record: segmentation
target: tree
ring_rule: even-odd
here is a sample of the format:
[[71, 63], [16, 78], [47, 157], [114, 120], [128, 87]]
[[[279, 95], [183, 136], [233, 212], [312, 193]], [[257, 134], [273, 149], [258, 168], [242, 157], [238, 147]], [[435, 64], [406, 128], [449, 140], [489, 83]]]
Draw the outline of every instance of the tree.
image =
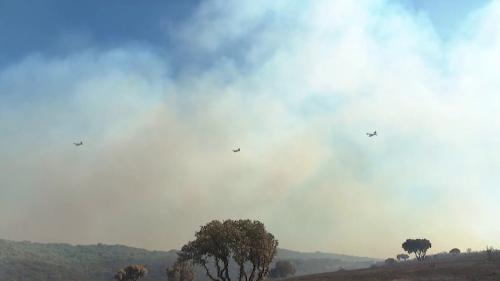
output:
[[408, 259], [409, 259], [409, 255], [402, 253], [403, 254], [398, 254], [397, 256], [397, 260], [400, 261], [402, 260], [405, 261]]
[[393, 258], [387, 258], [385, 261], [385, 263], [386, 265], [390, 265], [391, 266], [396, 264], [398, 262]]
[[173, 265], [172, 267], [166, 269], [167, 277], [168, 281], [192, 281], [194, 280], [194, 276], [193, 267], [191, 262], [188, 262], [176, 261]]
[[491, 246], [487, 246], [486, 249], [487, 258], [489, 261], [493, 260], [493, 256], [494, 248]]
[[[183, 262], [190, 261], [204, 268], [207, 276], [213, 281], [231, 281], [229, 270], [229, 264], [232, 257], [238, 267], [238, 281], [261, 281], [266, 277], [269, 272], [269, 266], [276, 253], [278, 242], [271, 233], [268, 233], [262, 223], [258, 221], [244, 220], [227, 220], [222, 222], [217, 220], [213, 220], [200, 228], [195, 234], [195, 240], [189, 242], [183, 246], [179, 255], [179, 260]], [[215, 269], [215, 273], [208, 266], [209, 263], [213, 263]]]
[[278, 261], [273, 269], [271, 269], [269, 274], [271, 278], [286, 278], [286, 277], [294, 275], [296, 271], [294, 266], [292, 265], [290, 261], [283, 260], [279, 261]]
[[457, 255], [461, 253], [461, 252], [458, 248], [454, 248], [450, 250], [449, 253], [455, 255]]
[[141, 279], [145, 277], [148, 271], [147, 270], [143, 265], [130, 265], [120, 270], [115, 274], [114, 279], [118, 281], [136, 281]]
[[416, 258], [420, 261], [425, 259], [426, 253], [428, 249], [432, 246], [430, 241], [426, 239], [407, 239], [402, 245], [403, 249], [410, 254], [414, 253]]

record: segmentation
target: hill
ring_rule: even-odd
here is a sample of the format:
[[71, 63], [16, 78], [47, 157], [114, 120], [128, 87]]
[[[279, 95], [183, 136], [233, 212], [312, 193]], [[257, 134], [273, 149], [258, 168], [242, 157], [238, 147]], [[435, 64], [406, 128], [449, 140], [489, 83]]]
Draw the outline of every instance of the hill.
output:
[[500, 281], [500, 254], [496, 253], [492, 261], [487, 260], [484, 252], [469, 254], [462, 254], [458, 256], [446, 255], [436, 255], [423, 262], [414, 261], [402, 262], [391, 266], [387, 265], [373, 267], [365, 269], [353, 270], [342, 270], [335, 272], [295, 277], [287, 279], [286, 281], [439, 281]]
[[277, 256], [281, 259], [336, 259], [345, 261], [360, 262], [364, 262], [368, 261], [370, 262], [374, 261], [374, 258], [364, 257], [353, 256], [341, 254], [331, 253], [327, 253], [316, 251], [318, 252], [301, 252], [279, 248]]
[[[129, 264], [144, 264], [150, 270], [146, 280], [155, 281], [166, 280], [165, 273], [165, 268], [173, 263], [177, 256], [177, 250], [165, 251], [151, 251], [120, 245], [107, 245], [103, 244], [91, 245], [75, 245], [56, 243], [34, 243], [27, 241], [19, 242], [0, 239], [0, 280], [7, 281], [109, 281], [115, 271]], [[358, 268], [367, 267], [373, 263], [375, 259], [327, 253], [304, 253], [283, 249], [279, 249], [275, 260], [284, 259], [290, 260], [296, 267], [297, 275], [318, 273], [336, 270], [341, 267], [346, 268]], [[201, 270], [196, 270], [197, 280], [206, 280], [205, 275]]]

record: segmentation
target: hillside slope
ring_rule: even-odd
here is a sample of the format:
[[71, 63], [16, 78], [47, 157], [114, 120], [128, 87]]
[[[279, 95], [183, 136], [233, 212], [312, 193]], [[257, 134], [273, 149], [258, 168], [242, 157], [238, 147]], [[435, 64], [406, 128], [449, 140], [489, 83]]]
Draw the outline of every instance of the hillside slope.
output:
[[432, 257], [428, 260], [423, 262], [412, 261], [399, 263], [391, 266], [387, 265], [379, 266], [372, 268], [353, 270], [344, 270], [335, 272], [302, 276], [287, 279], [286, 281], [500, 281], [500, 256], [498, 253], [492, 261], [487, 261], [485, 253], [474, 253], [476, 254], [442, 257]]
[[[150, 270], [146, 280], [155, 281], [165, 280], [165, 268], [173, 263], [177, 257], [175, 250], [169, 251], [152, 251], [119, 245], [108, 245], [100, 244], [96, 245], [76, 246], [68, 244], [49, 244], [0, 240], [0, 281], [7, 281], [105, 281], [109, 281], [115, 271], [129, 264], [144, 264]], [[366, 258], [324, 253], [302, 253], [279, 248], [276, 260], [283, 259], [288, 259], [296, 266], [298, 275], [316, 273], [336, 270], [340, 267], [347, 268], [358, 268], [367, 267], [373, 263], [372, 259]], [[197, 280], [206, 280], [204, 273], [200, 270], [196, 270]]]

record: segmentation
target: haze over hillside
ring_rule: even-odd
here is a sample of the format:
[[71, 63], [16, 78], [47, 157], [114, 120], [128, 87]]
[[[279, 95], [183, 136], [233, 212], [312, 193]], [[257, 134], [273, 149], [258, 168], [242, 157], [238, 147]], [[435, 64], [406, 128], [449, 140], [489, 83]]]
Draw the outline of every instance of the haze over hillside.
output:
[[[19, 242], [0, 239], [0, 280], [37, 281], [66, 281], [70, 280], [87, 281], [108, 281], [117, 270], [129, 264], [144, 264], [149, 270], [147, 280], [156, 281], [166, 281], [165, 269], [174, 263], [177, 257], [177, 250], [165, 251], [151, 251], [120, 245], [83, 245], [31, 243], [27, 241]], [[282, 259], [290, 260], [296, 267], [298, 275], [326, 272], [336, 270], [340, 267], [347, 268], [360, 268], [367, 267], [373, 263], [375, 259], [327, 253], [303, 253], [279, 248], [275, 261]], [[207, 278], [203, 271], [198, 268], [195, 272], [197, 280], [206, 280]]]

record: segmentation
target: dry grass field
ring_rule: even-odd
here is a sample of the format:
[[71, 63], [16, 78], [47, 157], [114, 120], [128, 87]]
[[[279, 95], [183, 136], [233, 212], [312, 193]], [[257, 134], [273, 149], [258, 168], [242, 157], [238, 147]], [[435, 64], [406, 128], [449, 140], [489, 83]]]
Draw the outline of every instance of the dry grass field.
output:
[[391, 266], [387, 265], [383, 265], [367, 269], [353, 270], [343, 270], [335, 272], [296, 277], [288, 279], [287, 281], [500, 281], [500, 257], [497, 252], [492, 261], [488, 261], [485, 253], [476, 253], [474, 254], [464, 254], [457, 256], [441, 256], [429, 257], [428, 260], [421, 262], [414, 261], [402, 262]]

